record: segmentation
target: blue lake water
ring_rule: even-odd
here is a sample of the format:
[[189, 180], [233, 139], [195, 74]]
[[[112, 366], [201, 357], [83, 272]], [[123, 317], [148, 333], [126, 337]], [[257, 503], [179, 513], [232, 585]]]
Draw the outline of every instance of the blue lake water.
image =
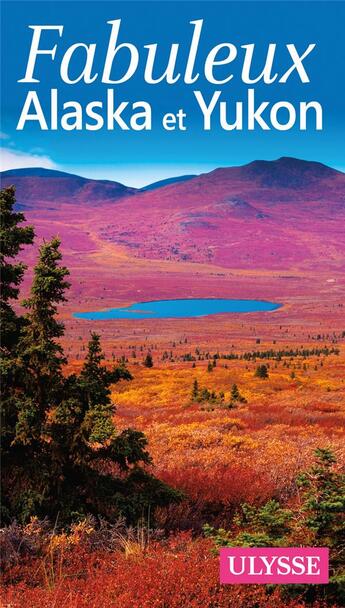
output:
[[200, 317], [217, 314], [232, 313], [266, 312], [273, 311], [281, 307], [281, 304], [264, 301], [256, 300], [216, 299], [192, 299], [160, 300], [148, 302], [140, 302], [127, 307], [114, 308], [100, 311], [75, 313], [72, 315], [76, 318], [90, 320], [125, 319], [153, 319], [195, 317]]

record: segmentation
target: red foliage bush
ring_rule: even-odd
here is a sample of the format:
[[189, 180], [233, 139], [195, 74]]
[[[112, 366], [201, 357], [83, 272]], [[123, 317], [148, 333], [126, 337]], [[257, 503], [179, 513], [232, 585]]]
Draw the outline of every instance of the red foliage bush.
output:
[[260, 504], [271, 498], [274, 490], [268, 478], [261, 474], [253, 467], [246, 465], [237, 464], [235, 465], [223, 465], [207, 469], [192, 467], [161, 472], [159, 477], [167, 483], [184, 491], [191, 498], [195, 500], [201, 499], [205, 502], [210, 503], [219, 503], [224, 505], [237, 506], [244, 502], [253, 502]]
[[[3, 595], [3, 605], [13, 608], [50, 608], [54, 607], [63, 608], [230, 608], [303, 608], [304, 602], [297, 600], [287, 601], [281, 597], [279, 589], [270, 594], [263, 586], [223, 586], [219, 584], [219, 571], [218, 558], [211, 553], [209, 540], [191, 541], [189, 534], [179, 534], [168, 541], [152, 544], [145, 553], [126, 556], [121, 552], [103, 553], [87, 553], [79, 546], [74, 547], [63, 559], [62, 565], [57, 563], [55, 567], [55, 579], [47, 579], [47, 572], [37, 560], [18, 571], [7, 574], [7, 588]], [[322, 604], [314, 604], [312, 608], [322, 608]]]
[[205, 523], [212, 523], [212, 525], [221, 526], [225, 525], [233, 515], [235, 511], [242, 503], [247, 502], [258, 505], [263, 503], [275, 496], [275, 491], [270, 478], [248, 466], [239, 464], [226, 466], [220, 465], [211, 469], [203, 469], [194, 467], [178, 468], [173, 471], [163, 471], [159, 473], [159, 478], [173, 487], [179, 488], [186, 493], [187, 499], [183, 503], [159, 510], [156, 514], [158, 525], [166, 530], [183, 530], [192, 529], [199, 532]]

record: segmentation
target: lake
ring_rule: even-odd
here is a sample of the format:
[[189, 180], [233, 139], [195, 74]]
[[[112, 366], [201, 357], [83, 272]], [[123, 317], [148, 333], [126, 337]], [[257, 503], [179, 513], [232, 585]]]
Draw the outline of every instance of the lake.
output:
[[218, 314], [233, 313], [268, 312], [281, 308], [281, 304], [260, 300], [217, 299], [209, 298], [205, 299], [189, 299], [161, 300], [135, 303], [129, 306], [91, 312], [74, 313], [73, 316], [79, 319], [94, 320], [127, 319], [151, 319], [201, 317]]

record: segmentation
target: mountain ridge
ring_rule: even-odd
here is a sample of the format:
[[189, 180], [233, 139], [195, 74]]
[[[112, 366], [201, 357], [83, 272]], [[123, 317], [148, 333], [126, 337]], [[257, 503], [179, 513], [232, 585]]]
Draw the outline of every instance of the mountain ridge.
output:
[[254, 161], [240, 167], [219, 168], [188, 180], [176, 181], [151, 190], [138, 190], [113, 182], [49, 173], [50, 170], [30, 169], [28, 176], [23, 169], [19, 176], [13, 172], [2, 175], [3, 186], [15, 183], [18, 207], [24, 210], [28, 221], [34, 221], [40, 236], [46, 238], [55, 233], [59, 233], [66, 249], [77, 254], [71, 261], [76, 265], [80, 251], [93, 252], [105, 247], [106, 257], [112, 252], [119, 252], [131, 259], [162, 260], [174, 263], [205, 263], [228, 268], [272, 269], [298, 267], [301, 263], [322, 265], [324, 259], [338, 260], [341, 266], [345, 247], [342, 228], [345, 218], [345, 174], [320, 163], [283, 157], [274, 161]]
[[[85, 183], [89, 182], [105, 184], [114, 184], [137, 193], [142, 192], [146, 192], [175, 184], [184, 183], [199, 177], [218, 175], [230, 172], [237, 176], [241, 174], [247, 177], [258, 177], [262, 176], [266, 177], [267, 173], [275, 176], [284, 173], [290, 175], [294, 172], [298, 172], [301, 176], [325, 179], [334, 175], [345, 175], [342, 171], [320, 162], [282, 156], [274, 160], [255, 160], [245, 164], [241, 165], [218, 167], [208, 172], [199, 174], [183, 175], [156, 181], [141, 188], [135, 188], [114, 180], [89, 178], [72, 173], [55, 169], [49, 169], [41, 167], [31, 167], [6, 170], [0, 172], [0, 178], [17, 177], [60, 178], [63, 179], [73, 178]], [[286, 187], [292, 186], [286, 181]]]

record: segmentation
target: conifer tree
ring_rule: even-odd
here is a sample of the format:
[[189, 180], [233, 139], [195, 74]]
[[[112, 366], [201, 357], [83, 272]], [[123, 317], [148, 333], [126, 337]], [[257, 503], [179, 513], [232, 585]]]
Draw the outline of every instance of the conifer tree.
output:
[[300, 475], [298, 479], [298, 484], [304, 492], [304, 499], [303, 512], [306, 524], [314, 535], [313, 542], [318, 545], [331, 547], [340, 551], [341, 546], [345, 551], [345, 475], [335, 469], [336, 458], [330, 449], [318, 448], [315, 452], [315, 463], [310, 469]]
[[231, 401], [234, 402], [246, 403], [246, 399], [242, 396], [238, 388], [237, 384], [233, 384], [231, 390], [231, 395], [230, 393]]
[[267, 365], [262, 364], [257, 367], [255, 372], [255, 376], [262, 379], [266, 379], [269, 377]]
[[40, 247], [38, 262], [34, 270], [34, 276], [29, 298], [23, 302], [24, 307], [28, 310], [18, 343], [18, 350], [19, 388], [16, 401], [17, 415], [16, 434], [14, 442], [19, 445], [31, 445], [36, 454], [42, 452], [35, 444], [42, 444], [48, 413], [59, 401], [63, 384], [62, 365], [66, 362], [61, 345], [57, 340], [63, 335], [64, 327], [62, 323], [56, 320], [57, 305], [65, 300], [64, 292], [70, 285], [64, 278], [70, 273], [65, 267], [60, 266], [61, 254], [59, 248], [61, 242], [55, 237], [51, 242], [45, 243]]
[[197, 379], [195, 379], [193, 383], [193, 385], [191, 397], [193, 401], [194, 401], [198, 400], [199, 394], [199, 385]]
[[[15, 187], [9, 187], [0, 191], [0, 212], [1, 216], [0, 235], [0, 278], [1, 282], [0, 293], [1, 339], [1, 355], [0, 362], [1, 384], [1, 444], [2, 474], [5, 474], [4, 467], [5, 461], [9, 454], [10, 447], [15, 437], [15, 428], [17, 420], [16, 399], [14, 390], [18, 377], [17, 355], [18, 339], [23, 322], [23, 317], [17, 314], [13, 308], [13, 302], [18, 299], [19, 289], [26, 267], [22, 262], [16, 262], [15, 258], [25, 245], [33, 243], [34, 233], [32, 226], [21, 226], [25, 221], [24, 215], [14, 211], [15, 199]], [[6, 500], [2, 502], [2, 516], [7, 514], [8, 510]]]
[[[6, 471], [4, 480], [5, 488], [4, 494], [7, 498], [10, 512], [23, 519], [31, 513], [44, 513], [44, 504], [50, 493], [50, 483], [52, 467], [52, 450], [48, 430], [48, 416], [61, 397], [63, 378], [61, 367], [65, 360], [61, 346], [57, 341], [63, 334], [63, 325], [56, 320], [57, 305], [64, 300], [64, 290], [70, 285], [64, 280], [69, 270], [59, 265], [61, 258], [58, 238], [51, 241], [43, 244], [39, 251], [39, 259], [34, 271], [34, 276], [30, 296], [24, 303], [28, 311], [24, 318], [16, 351], [16, 372], [10, 391], [11, 426], [10, 433], [12, 439], [4, 456], [3, 465]], [[6, 475], [12, 470], [16, 474], [9, 480]]]
[[97, 333], [91, 333], [91, 338], [88, 345], [88, 353], [80, 376], [79, 383], [81, 390], [85, 396], [87, 404], [87, 413], [83, 422], [83, 428], [88, 434], [88, 441], [91, 443], [97, 442], [101, 443], [115, 438], [115, 429], [112, 421], [112, 417], [115, 413], [115, 407], [110, 398], [110, 384], [117, 382], [121, 379], [131, 380], [132, 376], [126, 368], [124, 363], [114, 370], [110, 371], [101, 363], [105, 358], [101, 348], [100, 337]]
[[79, 376], [72, 375], [65, 380], [65, 395], [60, 404], [53, 413], [50, 431], [51, 442], [54, 449], [56, 470], [54, 476], [55, 481], [54, 500], [51, 509], [53, 513], [59, 511], [61, 519], [68, 520], [91, 513], [113, 519], [123, 514], [132, 524], [149, 509], [180, 500], [180, 495], [158, 480], [145, 470], [142, 465], [151, 465], [151, 459], [147, 450], [147, 440], [143, 433], [130, 428], [118, 433], [114, 421], [116, 409], [111, 398], [110, 386], [121, 379], [131, 380], [132, 376], [123, 364], [110, 371], [104, 364], [104, 355], [101, 348], [99, 335], [92, 333], [83, 369]]
[[15, 346], [18, 334], [21, 319], [16, 315], [11, 304], [11, 300], [18, 300], [19, 286], [22, 280], [26, 265], [21, 262], [14, 263], [13, 260], [22, 249], [24, 245], [32, 244], [34, 236], [34, 232], [32, 226], [19, 226], [26, 221], [24, 215], [14, 211], [15, 197], [15, 187], [9, 187], [0, 191], [0, 212], [1, 216], [0, 233], [0, 268], [1, 284], [0, 301], [1, 323], [1, 345], [2, 349], [9, 349]]
[[122, 379], [130, 380], [131, 376], [124, 364], [112, 370], [105, 368], [99, 335], [92, 333], [85, 362], [81, 373], [64, 376], [62, 368], [66, 361], [59, 339], [63, 336], [64, 326], [57, 318], [57, 305], [65, 301], [68, 269], [61, 265], [60, 241], [55, 238], [40, 248], [38, 263], [35, 268], [30, 297], [24, 302], [27, 312], [17, 348], [18, 371], [12, 384], [8, 401], [11, 413], [9, 426], [11, 438], [8, 442], [3, 465], [6, 471], [3, 480], [4, 515], [9, 519], [13, 517], [25, 522], [31, 515], [46, 516], [63, 524], [85, 516], [90, 513], [112, 519], [123, 516], [133, 523], [148, 510], [180, 499], [180, 495], [150, 474], [143, 466], [152, 464], [147, 449], [147, 440], [142, 433], [129, 428], [119, 433], [114, 424], [115, 408], [111, 398], [110, 385]]
[[234, 401], [238, 401], [240, 398], [240, 394], [238, 388], [236, 384], [233, 384], [231, 390], [231, 399]]
[[152, 368], [153, 366], [153, 358], [150, 352], [149, 353], [148, 352], [144, 361], [144, 366], [148, 368]]

